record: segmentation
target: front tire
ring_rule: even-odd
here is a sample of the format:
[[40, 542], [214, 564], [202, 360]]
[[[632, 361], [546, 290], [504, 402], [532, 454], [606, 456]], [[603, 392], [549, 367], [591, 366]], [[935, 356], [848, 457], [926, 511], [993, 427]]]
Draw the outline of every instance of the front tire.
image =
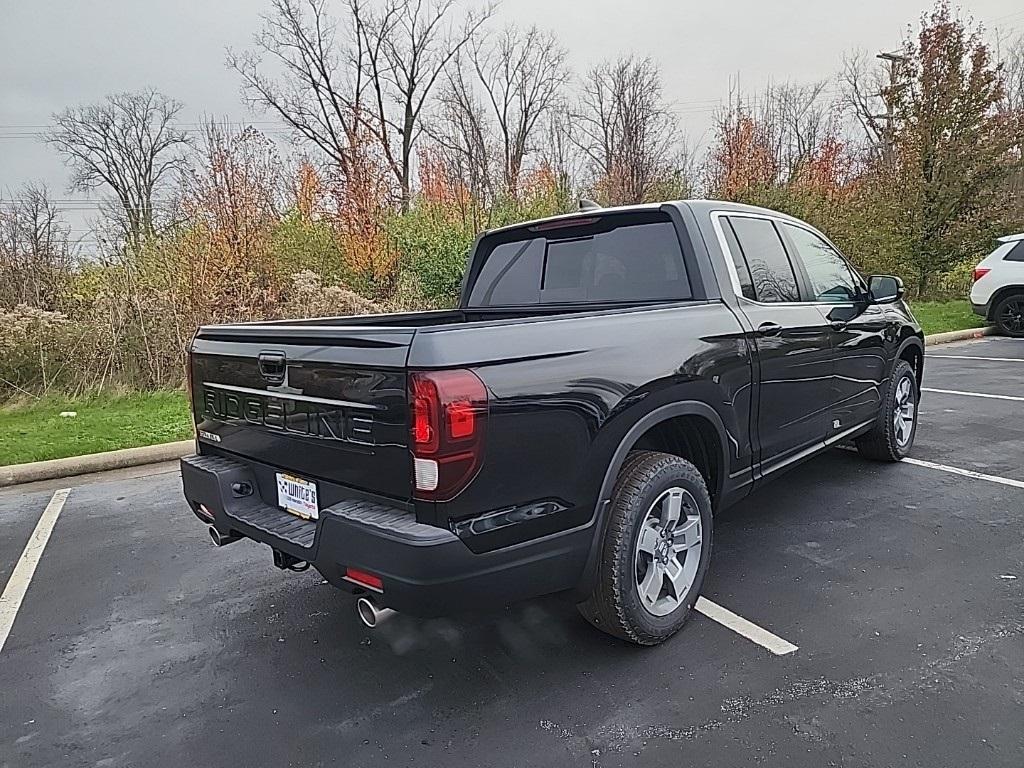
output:
[[692, 463], [674, 455], [649, 451], [637, 451], [629, 455], [617, 478], [598, 567], [597, 582], [592, 593], [578, 608], [585, 618], [601, 631], [639, 645], [656, 645], [675, 634], [684, 624], [699, 594], [710, 559], [712, 538], [711, 501], [704, 478]]
[[993, 310], [992, 316], [998, 329], [1002, 334], [1015, 338], [1024, 338], [1024, 294], [1015, 294], [1002, 299]]
[[908, 455], [916, 435], [919, 391], [915, 374], [909, 363], [902, 359], [897, 360], [884, 395], [878, 416], [872, 430], [854, 442], [861, 455], [873, 460], [891, 462], [900, 461]]

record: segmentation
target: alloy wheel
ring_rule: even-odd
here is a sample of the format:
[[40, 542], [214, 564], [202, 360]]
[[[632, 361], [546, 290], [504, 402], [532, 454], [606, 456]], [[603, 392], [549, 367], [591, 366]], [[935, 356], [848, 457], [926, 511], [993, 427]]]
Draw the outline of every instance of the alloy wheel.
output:
[[692, 588], [701, 559], [702, 539], [700, 510], [692, 494], [684, 488], [674, 487], [663, 492], [650, 507], [643, 519], [635, 549], [635, 585], [642, 604], [649, 613], [655, 616], [664, 616], [676, 610]]
[[894, 432], [897, 443], [902, 448], [909, 443], [913, 430], [916, 413], [916, 405], [914, 395], [914, 384], [909, 376], [903, 376], [897, 386], [893, 415]]
[[1017, 299], [1004, 304], [997, 319], [998, 323], [1003, 330], [1009, 333], [1020, 333], [1024, 332], [1024, 299]]

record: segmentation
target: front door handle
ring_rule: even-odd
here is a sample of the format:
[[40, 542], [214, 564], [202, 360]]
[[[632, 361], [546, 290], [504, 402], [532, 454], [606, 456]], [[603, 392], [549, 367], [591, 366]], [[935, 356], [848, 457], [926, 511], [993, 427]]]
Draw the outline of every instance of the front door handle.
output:
[[766, 322], [759, 325], [757, 329], [758, 336], [779, 336], [783, 330], [781, 325], [771, 322]]
[[829, 323], [832, 330], [837, 331], [845, 331], [848, 325], [848, 321], [842, 320], [834, 320]]

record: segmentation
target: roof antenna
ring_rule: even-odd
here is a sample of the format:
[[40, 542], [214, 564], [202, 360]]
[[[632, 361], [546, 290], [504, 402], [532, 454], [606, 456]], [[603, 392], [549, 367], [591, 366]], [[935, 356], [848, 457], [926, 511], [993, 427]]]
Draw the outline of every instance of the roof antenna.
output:
[[602, 208], [602, 206], [596, 202], [592, 200], [585, 198], [581, 198], [579, 202], [579, 211], [589, 211], [598, 210]]

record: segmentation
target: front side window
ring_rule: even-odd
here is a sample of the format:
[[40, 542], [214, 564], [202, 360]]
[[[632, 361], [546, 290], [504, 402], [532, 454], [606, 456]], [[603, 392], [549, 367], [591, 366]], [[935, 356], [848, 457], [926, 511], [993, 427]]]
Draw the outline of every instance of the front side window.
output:
[[757, 300], [765, 303], [798, 302], [800, 298], [795, 274], [777, 230], [771, 220], [744, 216], [728, 217], [749, 270]]
[[813, 300], [830, 303], [845, 303], [854, 301], [859, 294], [858, 284], [845, 260], [831, 245], [814, 233], [804, 228], [786, 223], [781, 223], [782, 227], [795, 248], [797, 257], [801, 260], [809, 279]]

